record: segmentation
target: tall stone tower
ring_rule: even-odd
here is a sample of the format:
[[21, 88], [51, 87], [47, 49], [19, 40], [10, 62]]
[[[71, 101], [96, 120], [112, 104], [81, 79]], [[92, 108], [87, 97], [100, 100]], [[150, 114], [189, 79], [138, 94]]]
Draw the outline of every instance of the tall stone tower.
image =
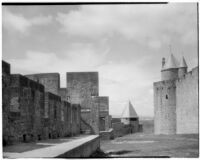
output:
[[176, 132], [176, 85], [175, 81], [178, 77], [178, 73], [179, 67], [178, 63], [173, 54], [171, 54], [166, 63], [164, 57], [162, 60], [162, 64], [161, 77], [162, 81], [154, 83], [154, 117], [154, 128], [155, 134], [175, 134]]

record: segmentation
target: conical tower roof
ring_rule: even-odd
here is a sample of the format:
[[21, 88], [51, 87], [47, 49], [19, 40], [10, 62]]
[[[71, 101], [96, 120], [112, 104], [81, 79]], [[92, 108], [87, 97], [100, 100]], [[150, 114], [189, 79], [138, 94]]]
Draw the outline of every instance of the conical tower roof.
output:
[[186, 63], [185, 58], [182, 56], [179, 66], [180, 68], [184, 67], [188, 67]]
[[125, 107], [122, 113], [122, 118], [138, 118], [138, 116], [130, 101], [129, 101], [127, 105]]
[[174, 68], [178, 68], [179, 66], [177, 61], [173, 54], [172, 53], [169, 57], [162, 70], [164, 70]]

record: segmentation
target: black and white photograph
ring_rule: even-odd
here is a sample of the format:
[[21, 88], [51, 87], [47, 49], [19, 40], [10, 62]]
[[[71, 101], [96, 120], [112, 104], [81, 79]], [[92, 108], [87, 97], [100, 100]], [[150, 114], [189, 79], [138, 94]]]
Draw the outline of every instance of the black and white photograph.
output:
[[12, 159], [25, 158], [125, 158], [199, 158], [199, 2], [80, 2], [8, 2], [4, 1], [1, 5], [2, 11], [2, 110], [2, 158]]

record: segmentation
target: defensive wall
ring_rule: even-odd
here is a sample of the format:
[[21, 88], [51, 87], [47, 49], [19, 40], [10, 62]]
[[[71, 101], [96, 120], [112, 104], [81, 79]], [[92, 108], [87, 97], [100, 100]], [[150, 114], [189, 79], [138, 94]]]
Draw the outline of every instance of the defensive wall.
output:
[[154, 130], [155, 134], [185, 134], [198, 133], [198, 115], [199, 111], [198, 104], [198, 67], [197, 67], [186, 73], [181, 76], [181, 77], [174, 79], [157, 82], [154, 83]]
[[[10, 74], [10, 65], [3, 61], [2, 64], [2, 93], [3, 115], [3, 144], [7, 145], [20, 142], [27, 142], [40, 140], [50, 138], [54, 138], [71, 135], [75, 135], [80, 133], [80, 106], [75, 104], [70, 104], [61, 100], [61, 97], [55, 94], [57, 91], [56, 87], [59, 83], [57, 74], [52, 74], [57, 78], [53, 78], [49, 81], [40, 81], [40, 77], [35, 81], [28, 78], [19, 74]], [[40, 73], [41, 80], [48, 75], [46, 73], [44, 77]], [[46, 84], [46, 88], [37, 81], [39, 81]], [[72, 120], [69, 121], [70, 116]], [[52, 84], [55, 83], [56, 85]]]
[[41, 74], [35, 74], [29, 75], [25, 75], [26, 77], [35, 81], [43, 85], [44, 85], [45, 89], [45, 92], [50, 92], [56, 95], [58, 95], [59, 90], [60, 86], [60, 77], [59, 73], [43, 73]]
[[23, 75], [10, 74], [10, 65], [3, 61], [2, 65], [3, 103], [3, 140], [5, 145], [20, 142], [27, 142], [69, 136], [73, 136], [82, 133], [95, 134], [99, 134], [100, 131], [108, 131], [111, 126], [111, 116], [109, 116], [109, 101], [108, 97], [99, 97], [99, 87], [98, 72], [71, 72], [67, 73], [67, 88], [60, 88], [60, 75], [57, 73], [44, 73], [21, 76]]
[[99, 83], [98, 72], [68, 72], [67, 75], [67, 91], [70, 102], [80, 104], [81, 108], [81, 132], [86, 133], [99, 134], [100, 130], [101, 131], [109, 130], [109, 101], [108, 97], [103, 97], [99, 96]]
[[198, 87], [199, 89], [198, 82], [198, 71], [199, 73], [198, 67], [196, 67], [189, 72], [182, 78], [178, 79], [176, 82], [176, 107], [177, 119], [176, 123], [177, 127], [177, 133], [187, 134], [188, 133], [198, 133], [198, 115], [199, 111], [198, 106]]
[[135, 121], [130, 121], [130, 124], [129, 125], [125, 125], [125, 124], [121, 122], [121, 118], [112, 118], [111, 125], [113, 126], [110, 128], [113, 128], [113, 132], [114, 138], [116, 137], [120, 137], [126, 135], [126, 134], [130, 134], [138, 132], [142, 132], [143, 130], [143, 125], [141, 124], [139, 124], [139, 120]]

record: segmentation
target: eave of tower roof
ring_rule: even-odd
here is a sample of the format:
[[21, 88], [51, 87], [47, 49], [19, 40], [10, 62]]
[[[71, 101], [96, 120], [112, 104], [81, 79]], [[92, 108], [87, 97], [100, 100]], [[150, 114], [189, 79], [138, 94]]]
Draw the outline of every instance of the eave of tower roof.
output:
[[174, 68], [178, 68], [179, 66], [177, 61], [173, 54], [171, 54], [168, 59], [163, 68], [161, 69], [164, 70]]
[[187, 65], [184, 57], [182, 57], [180, 62], [179, 67], [183, 68], [184, 67], [189, 67]]
[[129, 101], [127, 105], [125, 107], [122, 113], [122, 118], [138, 118], [138, 116], [135, 110], [130, 101]]

